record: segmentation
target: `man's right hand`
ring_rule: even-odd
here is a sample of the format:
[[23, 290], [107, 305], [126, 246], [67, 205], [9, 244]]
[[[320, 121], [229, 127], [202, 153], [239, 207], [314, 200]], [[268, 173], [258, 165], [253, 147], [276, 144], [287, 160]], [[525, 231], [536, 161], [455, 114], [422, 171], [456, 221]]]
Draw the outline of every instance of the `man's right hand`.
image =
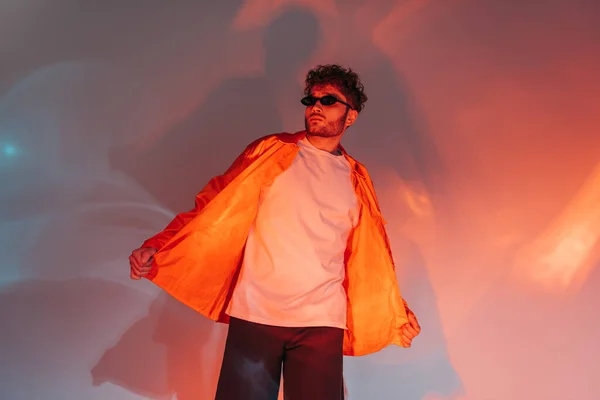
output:
[[157, 249], [147, 247], [143, 247], [132, 251], [131, 255], [129, 256], [130, 266], [130, 278], [133, 279], [138, 280], [145, 276], [150, 272], [153, 260], [153, 256], [157, 251]]

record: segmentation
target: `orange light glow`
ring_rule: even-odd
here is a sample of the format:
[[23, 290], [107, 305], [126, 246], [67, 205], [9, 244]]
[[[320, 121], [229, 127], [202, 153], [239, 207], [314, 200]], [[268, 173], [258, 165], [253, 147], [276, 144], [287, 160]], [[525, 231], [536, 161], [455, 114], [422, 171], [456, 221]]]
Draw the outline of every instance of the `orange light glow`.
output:
[[517, 265], [517, 271], [552, 291], [572, 291], [579, 288], [591, 271], [594, 264], [597, 260], [594, 250], [600, 238], [600, 162], [585, 183], [562, 213], [539, 238], [519, 254]]

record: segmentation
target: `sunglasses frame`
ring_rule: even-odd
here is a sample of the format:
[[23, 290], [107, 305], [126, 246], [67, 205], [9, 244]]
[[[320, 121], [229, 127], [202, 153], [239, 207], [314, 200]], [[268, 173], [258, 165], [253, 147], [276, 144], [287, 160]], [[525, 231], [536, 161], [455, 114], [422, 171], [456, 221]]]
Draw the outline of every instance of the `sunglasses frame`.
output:
[[[301, 103], [305, 106], [313, 106], [318, 102], [320, 102], [322, 106], [328, 107], [333, 105], [338, 102], [348, 107], [352, 110], [354, 110], [354, 108], [349, 104], [343, 101], [332, 95], [326, 95], [321, 97], [317, 97], [312, 95], [307, 95], [309, 96], [306, 96], [301, 99]], [[334, 99], [333, 103], [329, 104], [323, 104], [320, 99], [329, 98]]]

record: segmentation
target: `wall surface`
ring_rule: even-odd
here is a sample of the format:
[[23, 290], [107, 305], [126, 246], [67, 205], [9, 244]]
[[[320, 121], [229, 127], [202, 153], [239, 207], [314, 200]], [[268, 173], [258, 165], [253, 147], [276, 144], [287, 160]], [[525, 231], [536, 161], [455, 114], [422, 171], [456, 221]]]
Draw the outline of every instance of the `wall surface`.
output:
[[388, 348], [374, 355], [344, 360], [349, 400], [594, 400], [599, 398], [600, 338], [600, 114], [600, 3], [594, 0], [342, 0], [231, 0], [217, 2], [6, 0], [0, 4], [0, 398], [9, 400], [212, 399], [228, 327], [210, 322], [172, 299], [147, 281], [129, 281], [128, 254], [193, 203], [193, 197], [210, 177], [222, 172], [247, 143], [264, 134], [303, 129], [303, 109], [299, 102], [305, 72], [318, 63], [348, 64], [361, 74], [370, 101], [344, 139], [344, 146], [368, 167], [376, 184], [396, 260], [401, 290], [419, 317], [424, 330], [411, 349]]

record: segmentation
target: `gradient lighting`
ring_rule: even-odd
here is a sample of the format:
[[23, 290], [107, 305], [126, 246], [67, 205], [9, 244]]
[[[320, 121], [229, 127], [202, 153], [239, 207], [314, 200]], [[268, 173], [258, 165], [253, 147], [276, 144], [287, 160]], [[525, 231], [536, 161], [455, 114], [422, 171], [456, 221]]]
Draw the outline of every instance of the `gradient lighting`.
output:
[[18, 155], [18, 151], [17, 147], [12, 144], [8, 143], [2, 145], [2, 154], [7, 157], [14, 157]]
[[[390, 347], [367, 357], [346, 357], [344, 375], [349, 400], [599, 400], [600, 209], [600, 52], [600, 3], [596, 0], [563, 1], [481, 0], [261, 0], [179, 2], [174, 8], [164, 2], [134, 0], [130, 7], [113, 7], [111, 1], [87, 5], [58, 0], [50, 6], [42, 1], [0, 1], [0, 184], [0, 399], [207, 400], [214, 398], [228, 326], [211, 322], [146, 281], [130, 281], [127, 258], [132, 249], [167, 225], [176, 212], [190, 210], [195, 195], [212, 176], [222, 173], [250, 142], [266, 134], [303, 128], [300, 95], [305, 71], [317, 63], [334, 62], [351, 66], [362, 75], [370, 100], [344, 140], [344, 147], [370, 170], [389, 232], [402, 292], [422, 323], [423, 331], [410, 350]], [[239, 366], [256, 374], [258, 359]]]
[[567, 206], [546, 231], [530, 246], [523, 251], [517, 264], [526, 275], [550, 291], [573, 291], [581, 286], [591, 271], [595, 261], [594, 250], [600, 237], [600, 165], [599, 163]]

